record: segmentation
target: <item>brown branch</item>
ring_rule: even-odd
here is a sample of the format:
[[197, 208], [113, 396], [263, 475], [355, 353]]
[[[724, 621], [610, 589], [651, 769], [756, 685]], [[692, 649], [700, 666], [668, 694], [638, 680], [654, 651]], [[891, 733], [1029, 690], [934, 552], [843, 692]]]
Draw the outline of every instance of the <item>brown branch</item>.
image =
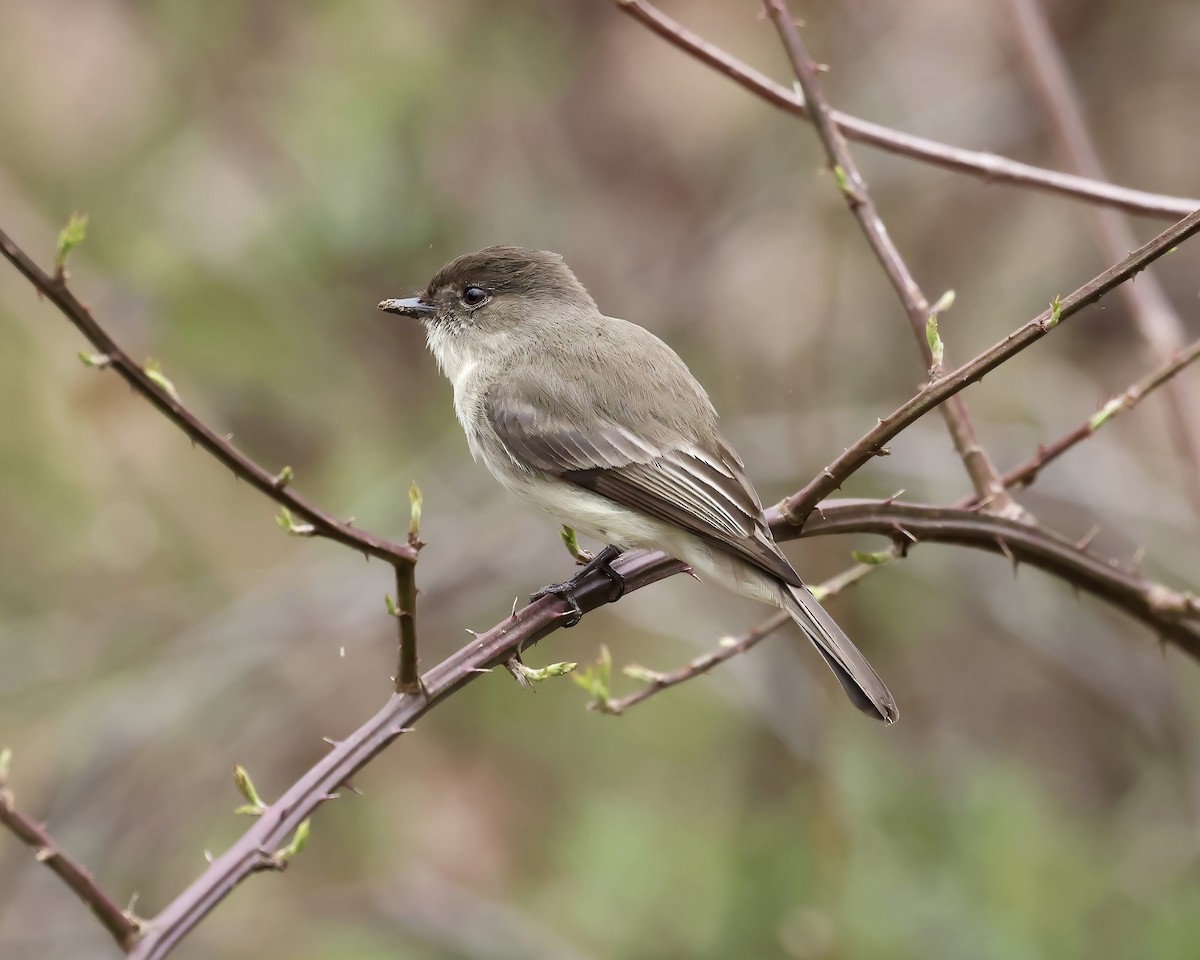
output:
[[[926, 325], [931, 313], [930, 304], [887, 230], [843, 136], [833, 120], [818, 77], [818, 67], [808, 52], [785, 0], [763, 0], [766, 11], [776, 28], [807, 102], [811, 121], [825, 151], [851, 213], [855, 218], [903, 305], [931, 379], [935, 379], [944, 372], [942, 357], [933, 355], [926, 331]], [[978, 496], [989, 511], [1015, 518], [1026, 517], [1025, 512], [1004, 487], [999, 473], [979, 441], [965, 401], [962, 397], [951, 397], [938, 408], [945, 421], [952, 440]]]
[[[1003, 482], [1008, 486], [1027, 486], [1033, 483], [1043, 469], [1076, 445], [1091, 436], [1118, 415], [1135, 407], [1142, 399], [1167, 382], [1187, 366], [1200, 358], [1200, 340], [1197, 340], [1122, 393], [1106, 402], [1099, 411], [1075, 428], [1049, 444], [1041, 445], [1033, 456], [1004, 475]], [[968, 496], [956, 505], [960, 508], [968, 509], [979, 505], [976, 496]]]
[[[485, 632], [423, 676], [424, 695], [391, 697], [385, 707], [315, 765], [257, 819], [252, 827], [147, 926], [131, 955], [138, 960], [155, 960], [164, 956], [249, 874], [278, 865], [272, 852], [286, 842], [296, 828], [343, 784], [436, 705], [492, 667], [498, 666], [559, 628], [568, 606], [559, 598], [548, 595]], [[960, 544], [1007, 555], [1056, 575], [1135, 616], [1192, 655], [1200, 658], [1200, 602], [1194, 597], [1151, 582], [1117, 567], [1046, 531], [992, 515], [888, 501], [834, 501], [823, 508], [824, 517], [811, 519], [802, 532], [775, 508], [768, 514], [777, 539], [863, 531], [898, 539]], [[678, 561], [659, 553], [636, 551], [623, 555], [614, 565], [626, 580], [626, 591], [633, 591], [684, 570]], [[586, 577], [577, 595], [582, 610], [589, 611], [603, 604], [611, 594], [611, 583], [599, 572]]]
[[[647, 686], [624, 697], [607, 699], [600, 707], [602, 713], [617, 715], [663, 691], [706, 673], [725, 661], [747, 652], [791, 620], [787, 612], [779, 611], [738, 637], [724, 639], [716, 650], [703, 654], [682, 667], [670, 672], [659, 672], [633, 667], [625, 668], [628, 675], [647, 678]], [[838, 594], [891, 561], [885, 559], [874, 563], [859, 562], [810, 589], [821, 603]], [[900, 557], [899, 551], [890, 551], [893, 559]]]
[[795, 524], [802, 524], [819, 502], [839, 488], [844, 481], [874, 457], [883, 453], [887, 442], [931, 409], [982, 377], [1044, 336], [1058, 325], [1101, 297], [1200, 230], [1200, 210], [1197, 210], [1064, 298], [1058, 299], [1050, 308], [971, 360], [929, 384], [886, 417], [834, 460], [813, 480], [797, 493], [785, 499], [777, 508]]
[[138, 935], [140, 923], [103, 891], [89, 871], [63, 851], [44, 827], [16, 809], [13, 795], [7, 784], [7, 764], [3, 762], [0, 766], [0, 823], [10, 831], [22, 842], [34, 850], [36, 859], [62, 880], [65, 885], [88, 907], [121, 948], [128, 952]]
[[672, 671], [659, 673], [648, 671], [640, 671], [650, 677], [645, 687], [621, 698], [608, 698], [600, 707], [601, 712], [613, 715], [620, 715], [630, 708], [665, 690], [700, 676], [732, 658], [747, 652], [791, 620], [790, 615], [783, 611], [779, 611], [737, 638], [730, 638], [714, 650], [703, 654], [682, 667]]
[[[1082, 175], [1099, 180], [1105, 179], [1103, 166], [1085, 121], [1076, 90], [1061, 51], [1036, 0], [1008, 0], [1023, 54], [1044, 108], [1052, 120], [1055, 134], [1071, 165]], [[1155, 360], [1181, 349], [1186, 339], [1184, 326], [1157, 277], [1148, 273], [1140, 283], [1123, 286], [1121, 293], [1141, 337]], [[1200, 396], [1189, 384], [1180, 381], [1171, 383], [1165, 393], [1173, 441], [1185, 461], [1184, 481], [1194, 503], [1200, 509]], [[1125, 216], [1113, 209], [1094, 208], [1089, 211], [1101, 249], [1110, 260], [1121, 256], [1135, 245], [1135, 237]]]
[[[1170, 196], [1116, 186], [1102, 181], [1041, 168], [990, 153], [959, 148], [885, 127], [835, 110], [831, 118], [848, 139], [960, 173], [1030, 189], [1039, 190], [1147, 216], [1179, 218], [1200, 207], [1200, 199]], [[776, 107], [807, 120], [810, 116], [802, 97], [692, 32], [644, 0], [615, 0], [619, 10], [636, 20], [672, 44]]]
[[395, 566], [397, 592], [395, 616], [398, 622], [399, 639], [397, 671], [394, 680], [395, 693], [420, 693], [420, 687], [415, 618], [417, 588], [415, 583], [414, 566]]
[[48, 275], [5, 233], [0, 229], [0, 251], [35, 288], [55, 305], [101, 354], [94, 363], [114, 369], [128, 384], [176, 425], [195, 443], [203, 448], [240, 478], [306, 522], [308, 527], [294, 525], [294, 532], [323, 537], [398, 566], [411, 566], [416, 560], [416, 551], [411, 545], [394, 543], [341, 522], [288, 488], [289, 473], [272, 474], [203, 423], [174, 396], [173, 391], [158, 382], [141, 366], [134, 362], [93, 317], [88, 308], [67, 288], [65, 277]]
[[776, 539], [867, 532], [890, 538], [901, 549], [923, 542], [950, 544], [985, 550], [1039, 568], [1127, 612], [1195, 659], [1200, 659], [1200, 600], [1192, 593], [1173, 589], [1118, 566], [1112, 561], [1092, 554], [1077, 544], [1046, 529], [972, 511], [892, 501], [860, 500], [839, 500], [823, 503], [820, 511], [806, 522], [802, 531], [774, 511], [771, 520]]
[[[566, 602], [550, 595], [526, 607], [476, 638], [422, 676], [423, 695], [393, 695], [379, 712], [339, 744], [290, 787], [280, 799], [268, 806], [244, 835], [212, 862], [200, 877], [145, 926], [144, 934], [130, 954], [137, 960], [155, 960], [166, 956], [204, 917], [252, 873], [278, 865], [272, 852], [286, 843], [298, 826], [345, 783], [428, 711], [491, 668], [498, 666], [559, 628], [567, 612]], [[613, 564], [625, 579], [628, 592], [684, 570], [678, 561], [660, 554], [640, 551], [624, 555]], [[608, 578], [596, 571], [586, 577], [575, 596], [584, 612], [607, 602], [613, 588]]]

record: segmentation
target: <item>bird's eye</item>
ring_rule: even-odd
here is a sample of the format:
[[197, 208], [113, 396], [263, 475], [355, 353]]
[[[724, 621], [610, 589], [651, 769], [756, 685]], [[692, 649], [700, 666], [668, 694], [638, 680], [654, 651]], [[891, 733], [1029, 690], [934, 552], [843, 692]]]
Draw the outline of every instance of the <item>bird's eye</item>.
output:
[[462, 299], [464, 303], [470, 306], [475, 306], [481, 304], [488, 296], [487, 292], [482, 288], [475, 286], [467, 286], [462, 293]]

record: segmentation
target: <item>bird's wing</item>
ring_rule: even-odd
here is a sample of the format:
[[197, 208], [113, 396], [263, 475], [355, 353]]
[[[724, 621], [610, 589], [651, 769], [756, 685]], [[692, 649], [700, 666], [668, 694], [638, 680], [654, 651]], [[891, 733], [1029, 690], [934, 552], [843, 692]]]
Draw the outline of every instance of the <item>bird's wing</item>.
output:
[[568, 412], [537, 401], [508, 382], [489, 389], [483, 410], [507, 454], [522, 468], [547, 473], [690, 532], [790, 584], [801, 586], [801, 580], [770, 536], [758, 496], [747, 479], [737, 454], [722, 440], [665, 445], [651, 441], [603, 416], [591, 416], [586, 432]]

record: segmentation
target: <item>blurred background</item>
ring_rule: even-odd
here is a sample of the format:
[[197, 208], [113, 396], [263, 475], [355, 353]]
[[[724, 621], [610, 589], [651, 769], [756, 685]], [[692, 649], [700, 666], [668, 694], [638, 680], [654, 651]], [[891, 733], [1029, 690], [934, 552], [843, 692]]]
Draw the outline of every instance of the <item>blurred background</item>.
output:
[[[671, 48], [608, 3], [558, 0], [346, 0], [311, 4], [0, 0], [0, 224], [45, 265], [71, 212], [90, 214], [89, 237], [71, 260], [72, 286], [135, 358], [156, 357], [190, 407], [270, 469], [293, 466], [297, 490], [364, 527], [402, 538], [410, 480], [425, 490], [419, 629], [426, 667], [507, 614], [514, 597], [571, 572], [553, 526], [514, 503], [470, 459], [442, 381], [415, 326], [374, 310], [380, 298], [412, 294], [451, 256], [498, 241], [560, 250], [607, 312], [639, 321], [671, 342], [707, 386], [767, 503], [792, 492], [921, 383], [923, 367], [900, 307], [843, 204], [811, 130]], [[317, 816], [310, 844], [285, 875], [250, 879], [178, 950], [179, 957], [400, 958], [1195, 958], [1200, 940], [1200, 669], [1138, 624], [1046, 577], [993, 556], [928, 545], [829, 604], [898, 696], [903, 722], [887, 730], [848, 707], [827, 671], [791, 629], [715, 673], [611, 719], [585, 710], [586, 694], [565, 679], [525, 693], [503, 674], [484, 677], [433, 713]], [[153, 915], [246, 827], [229, 774], [241, 762], [270, 800], [385, 701], [394, 657], [390, 569], [329, 543], [288, 538], [274, 524], [275, 507], [198, 450], [116, 377], [80, 364], [81, 337], [7, 265], [0, 271], [0, 744], [12, 747], [14, 793], [116, 896]], [[794, 4], [835, 106], [910, 132], [1061, 167], [1003, 2], [857, 0]], [[886, 223], [930, 297], [958, 293], [941, 326], [951, 360], [972, 356], [1108, 265], [1085, 207], [1074, 201], [983, 182], [855, 146]], [[1199, 194], [1200, 10], [1193, 3], [1056, 0], [1048, 8], [1112, 180], [1168, 193]], [[1048, 470], [1021, 500], [1071, 538], [1100, 526], [1094, 549], [1175, 586], [1200, 585], [1199, 524], [1156, 397]], [[1002, 469], [1074, 426], [1152, 367], [1120, 298], [1108, 298], [966, 393], [984, 441]], [[599, 611], [528, 658], [590, 662], [607, 643], [617, 664], [672, 669], [761, 619], [764, 609], [680, 577]], [[0, 953], [6, 958], [115, 957], [107, 935], [22, 845], [0, 833]], [[845, 494], [946, 502], [970, 492], [939, 417], [929, 416], [846, 486]], [[751, 0], [663, 8], [784, 83], [791, 78], [771, 26]], [[1200, 247], [1191, 244], [1153, 267], [1195, 337]], [[806, 578], [820, 581], [879, 540], [793, 543], [787, 549]], [[1134, 220], [1141, 241], [1166, 222]]]

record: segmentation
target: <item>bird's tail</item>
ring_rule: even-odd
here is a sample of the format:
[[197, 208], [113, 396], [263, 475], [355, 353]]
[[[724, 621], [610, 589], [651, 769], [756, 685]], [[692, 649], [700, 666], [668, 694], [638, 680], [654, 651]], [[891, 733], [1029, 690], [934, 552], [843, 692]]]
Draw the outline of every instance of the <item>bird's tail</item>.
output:
[[864, 656], [842, 631], [811, 593], [805, 587], [779, 583], [781, 605], [804, 631], [832, 670], [850, 699], [860, 710], [889, 724], [898, 719], [898, 710], [894, 698]]

